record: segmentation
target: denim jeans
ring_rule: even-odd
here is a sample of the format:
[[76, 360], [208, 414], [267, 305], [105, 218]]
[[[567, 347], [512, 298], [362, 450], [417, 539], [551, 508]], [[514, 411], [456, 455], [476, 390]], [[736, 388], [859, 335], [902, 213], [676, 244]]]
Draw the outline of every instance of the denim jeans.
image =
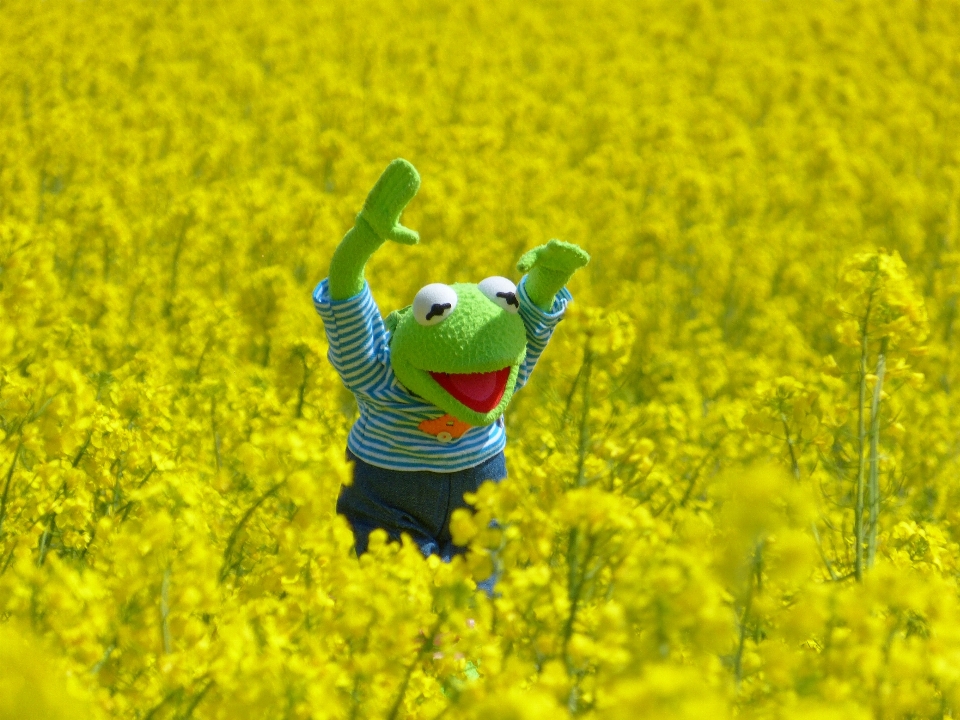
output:
[[506, 477], [505, 459], [502, 452], [474, 467], [457, 472], [401, 471], [381, 468], [364, 462], [347, 449], [347, 459], [353, 462], [353, 484], [342, 487], [337, 503], [337, 512], [345, 516], [353, 529], [356, 551], [359, 556], [367, 550], [370, 532], [381, 527], [392, 540], [399, 540], [402, 533], [406, 533], [416, 542], [425, 557], [435, 553], [447, 562], [455, 555], [465, 552], [465, 548], [453, 544], [449, 529], [450, 517], [455, 509], [469, 507], [463, 497], [465, 493], [475, 492], [485, 480], [500, 481]]

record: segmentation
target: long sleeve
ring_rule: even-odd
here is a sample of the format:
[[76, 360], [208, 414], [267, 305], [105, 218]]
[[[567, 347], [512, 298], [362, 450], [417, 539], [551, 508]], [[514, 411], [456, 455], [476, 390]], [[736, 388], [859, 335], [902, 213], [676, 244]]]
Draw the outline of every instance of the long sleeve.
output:
[[556, 294], [553, 304], [549, 311], [545, 311], [532, 302], [525, 288], [526, 275], [519, 283], [518, 290], [519, 314], [525, 326], [527, 339], [526, 356], [518, 375], [517, 390], [525, 385], [556, 327], [564, 315], [567, 305], [573, 298], [565, 286]]
[[361, 392], [382, 382], [388, 374], [389, 357], [388, 334], [377, 306], [366, 282], [359, 294], [344, 300], [330, 300], [328, 278], [318, 284], [313, 294], [314, 305], [323, 322], [329, 346], [328, 358], [347, 388], [354, 392]]

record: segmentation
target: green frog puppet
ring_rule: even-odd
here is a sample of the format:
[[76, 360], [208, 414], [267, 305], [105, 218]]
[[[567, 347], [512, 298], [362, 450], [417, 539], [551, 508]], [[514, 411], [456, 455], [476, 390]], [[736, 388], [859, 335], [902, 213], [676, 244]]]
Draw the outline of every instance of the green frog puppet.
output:
[[576, 245], [553, 240], [524, 254], [516, 267], [525, 274], [517, 285], [502, 276], [487, 277], [478, 283], [428, 284], [417, 293], [411, 305], [390, 314], [384, 322], [363, 274], [368, 259], [387, 241], [408, 245], [418, 244], [419, 234], [399, 224], [400, 214], [419, 189], [420, 177], [411, 163], [398, 158], [388, 166], [369, 194], [355, 222], [334, 252], [328, 276], [313, 292], [313, 302], [322, 319], [329, 344], [328, 358], [358, 403], [359, 415], [348, 436], [347, 455], [353, 464], [353, 483], [342, 488], [336, 508], [352, 526], [358, 555], [365, 552], [371, 530], [382, 528], [396, 541], [405, 532], [417, 543], [424, 555], [437, 554], [446, 559], [463, 550], [452, 543], [449, 526], [452, 511], [465, 506], [464, 494], [475, 491], [484, 480], [498, 481], [506, 477], [504, 412], [515, 391], [524, 385], [572, 297], [564, 286], [575, 271], [587, 264], [590, 256]]

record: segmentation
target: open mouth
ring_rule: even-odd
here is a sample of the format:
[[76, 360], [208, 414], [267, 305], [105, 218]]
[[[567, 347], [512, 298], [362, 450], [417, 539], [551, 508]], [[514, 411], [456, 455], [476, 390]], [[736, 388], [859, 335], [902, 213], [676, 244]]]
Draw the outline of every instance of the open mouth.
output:
[[500, 370], [483, 373], [454, 373], [430, 372], [431, 377], [447, 392], [458, 401], [472, 410], [482, 413], [486, 413], [496, 408], [504, 394], [511, 370], [509, 366]]

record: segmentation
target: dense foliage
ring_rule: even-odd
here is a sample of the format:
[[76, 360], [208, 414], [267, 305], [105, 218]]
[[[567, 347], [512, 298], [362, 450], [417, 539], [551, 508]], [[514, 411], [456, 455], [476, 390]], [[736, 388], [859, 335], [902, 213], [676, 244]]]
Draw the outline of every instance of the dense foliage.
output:
[[[513, 718], [760, 717], [847, 718], [954, 717], [960, 707], [960, 405], [960, 319], [960, 4], [955, 0], [516, 2], [496, 0], [387, 2], [3, 0], [0, 24], [0, 718]], [[325, 359], [326, 343], [309, 295], [379, 171], [397, 155], [417, 165], [424, 185], [403, 220], [423, 236], [418, 248], [384, 247], [367, 273], [383, 312], [408, 304], [421, 285], [511, 275], [521, 252], [556, 236], [588, 248], [594, 261], [572, 281], [575, 302], [531, 380], [507, 412], [509, 480], [480, 489], [476, 516], [457, 515], [455, 533], [472, 551], [449, 565], [381, 540], [358, 562], [333, 504], [349, 472], [342, 450], [356, 407]], [[493, 600], [474, 588], [495, 567], [501, 576]]]

